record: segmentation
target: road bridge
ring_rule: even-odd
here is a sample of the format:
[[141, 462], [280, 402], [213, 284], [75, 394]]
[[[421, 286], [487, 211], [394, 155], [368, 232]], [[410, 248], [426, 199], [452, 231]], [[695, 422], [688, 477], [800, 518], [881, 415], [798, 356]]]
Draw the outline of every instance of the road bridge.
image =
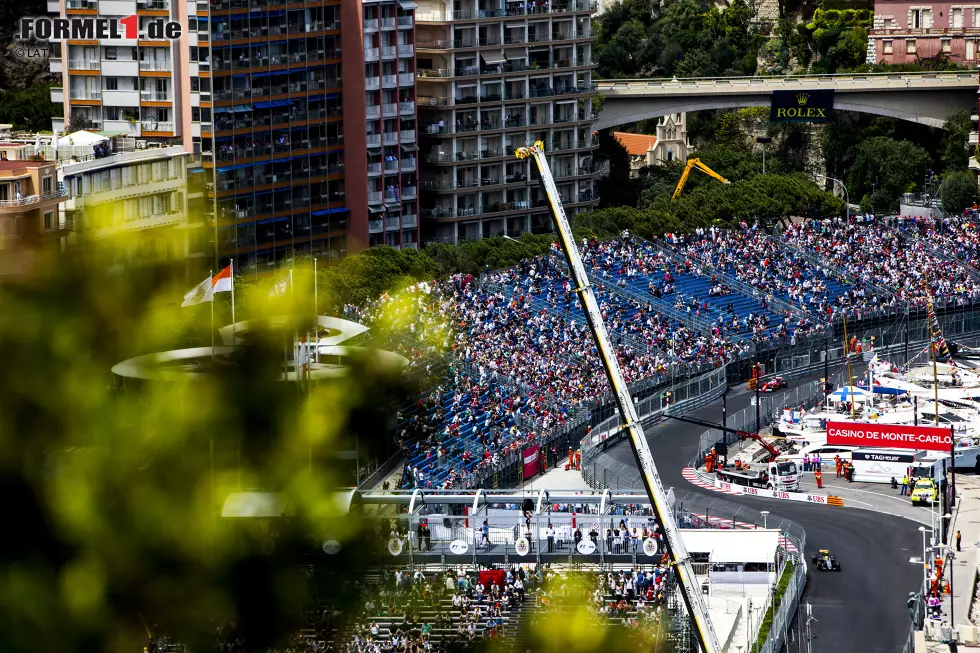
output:
[[792, 91], [834, 90], [835, 94], [834, 109], [867, 113], [897, 118], [940, 128], [950, 114], [963, 109], [975, 110], [977, 106], [978, 78], [976, 72], [934, 72], [923, 73], [820, 75], [668, 79], [605, 80], [598, 82], [598, 90], [606, 97], [595, 129], [599, 130], [641, 120], [655, 118], [672, 113], [769, 105], [773, 90]]

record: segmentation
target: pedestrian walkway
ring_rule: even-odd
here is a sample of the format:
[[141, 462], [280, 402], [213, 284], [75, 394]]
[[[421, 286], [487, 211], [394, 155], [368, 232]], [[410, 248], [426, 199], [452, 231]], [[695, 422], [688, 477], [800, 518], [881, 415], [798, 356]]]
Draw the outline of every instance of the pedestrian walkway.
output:
[[580, 470], [574, 469], [565, 470], [563, 466], [558, 466], [550, 469], [546, 473], [537, 475], [522, 486], [528, 490], [559, 490], [592, 491], [584, 479]]
[[[978, 643], [977, 626], [971, 618], [971, 611], [978, 567], [980, 560], [980, 478], [972, 475], [956, 474], [957, 505], [954, 509], [949, 531], [952, 535], [949, 540], [952, 546], [945, 554], [953, 559], [946, 562], [948, 573], [944, 574], [951, 584], [951, 595], [944, 596], [942, 607], [942, 619], [953, 624], [957, 630], [960, 651], [980, 651]], [[925, 637], [917, 641], [915, 653], [935, 653], [948, 651], [948, 645], [939, 641], [939, 628], [926, 628]], [[956, 551], [955, 535], [958, 530], [962, 535], [960, 551]]]

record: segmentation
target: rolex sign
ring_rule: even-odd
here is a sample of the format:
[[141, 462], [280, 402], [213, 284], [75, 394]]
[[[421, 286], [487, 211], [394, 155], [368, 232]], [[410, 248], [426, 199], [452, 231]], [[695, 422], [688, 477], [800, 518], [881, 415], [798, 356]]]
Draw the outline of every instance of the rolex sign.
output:
[[770, 123], [800, 122], [819, 123], [827, 122], [833, 118], [834, 90], [812, 90], [810, 91], [773, 91], [771, 104]]

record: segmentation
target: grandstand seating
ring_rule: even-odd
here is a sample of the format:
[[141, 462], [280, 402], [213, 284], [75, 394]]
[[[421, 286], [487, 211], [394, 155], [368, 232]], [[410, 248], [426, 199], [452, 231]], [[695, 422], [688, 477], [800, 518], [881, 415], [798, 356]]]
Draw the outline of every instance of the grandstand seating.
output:
[[[625, 234], [620, 240], [586, 242], [581, 250], [628, 382], [657, 378], [686, 363], [704, 369], [737, 359], [757, 345], [784, 345], [846, 311], [858, 317], [925, 303], [918, 270], [923, 262], [929, 265], [931, 292], [941, 299], [961, 301], [980, 299], [980, 274], [966, 269], [932, 244], [916, 241], [904, 248], [891, 224], [846, 225], [837, 220], [792, 225], [773, 237], [745, 225], [734, 231], [702, 230], [688, 236], [667, 235], [662, 244], [637, 240]], [[422, 414], [415, 406], [403, 412], [400, 431], [417, 415], [429, 418], [440, 406], [445, 416], [434, 428], [437, 435], [409, 454], [402, 486], [413, 486], [413, 471], [421, 466], [425, 487], [449, 487], [488, 464], [482, 456], [509, 452], [529, 441], [533, 430], [541, 437], [541, 416], [574, 408], [607, 390], [604, 377], [582, 371], [600, 368], [585, 328], [586, 319], [571, 288], [561, 255], [555, 248], [551, 254], [478, 279], [455, 276], [424, 296], [430, 307], [426, 320], [440, 314], [456, 329], [454, 364], [458, 386], [460, 369], [471, 371], [464, 388], [453, 386]], [[908, 237], [933, 239], [948, 251], [958, 242], [980, 243], [973, 225], [958, 221], [938, 223], [926, 221], [905, 227]], [[548, 408], [536, 401], [523, 405], [520, 425], [501, 404], [509, 398], [525, 398], [531, 393], [549, 395]], [[911, 278], [905, 286], [895, 281], [897, 275]]]

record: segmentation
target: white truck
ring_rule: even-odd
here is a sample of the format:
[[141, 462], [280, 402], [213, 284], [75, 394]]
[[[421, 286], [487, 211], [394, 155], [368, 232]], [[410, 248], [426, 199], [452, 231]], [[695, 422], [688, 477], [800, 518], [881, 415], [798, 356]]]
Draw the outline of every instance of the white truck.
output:
[[732, 464], [716, 470], [716, 474], [724, 481], [744, 486], [786, 491], [800, 491], [800, 475], [797, 463], [790, 461], [776, 461], [767, 463], [754, 463], [742, 465], [741, 469], [736, 469]]

